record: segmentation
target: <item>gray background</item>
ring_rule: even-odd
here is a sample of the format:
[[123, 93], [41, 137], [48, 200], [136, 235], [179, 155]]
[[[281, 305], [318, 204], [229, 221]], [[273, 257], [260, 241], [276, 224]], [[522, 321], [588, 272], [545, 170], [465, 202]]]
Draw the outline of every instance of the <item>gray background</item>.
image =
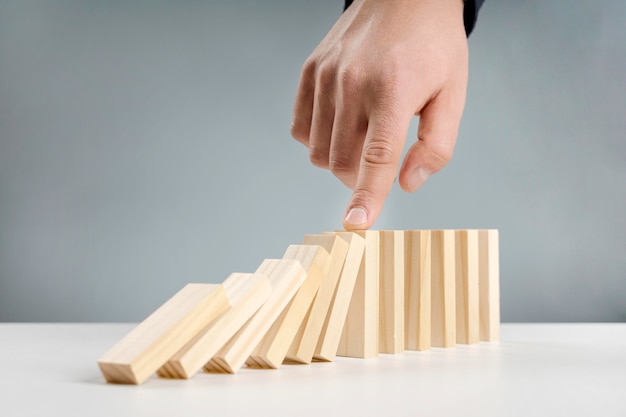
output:
[[[338, 229], [349, 192], [331, 174], [309, 165], [306, 149], [289, 137], [289, 124], [300, 65], [340, 14], [340, 0], [312, 1], [301, 0], [181, 2], [0, 1], [0, 321], [138, 321], [188, 282], [219, 282], [235, 271], [253, 271], [263, 258], [280, 257], [287, 245], [299, 242], [304, 234]], [[626, 3], [622, 1], [487, 1], [470, 42], [470, 84], [467, 105], [454, 160], [421, 190], [409, 196], [396, 185], [375, 228], [498, 228], [501, 232], [501, 268], [502, 318], [506, 321], [626, 321], [626, 141]], [[416, 137], [414, 122], [409, 139]]]

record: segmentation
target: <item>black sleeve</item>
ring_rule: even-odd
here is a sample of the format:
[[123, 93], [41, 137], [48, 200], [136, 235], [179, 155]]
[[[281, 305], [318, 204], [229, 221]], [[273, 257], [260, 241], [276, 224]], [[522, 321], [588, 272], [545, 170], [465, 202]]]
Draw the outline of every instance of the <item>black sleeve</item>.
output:
[[[468, 37], [474, 28], [478, 15], [479, 10], [482, 6], [485, 0], [465, 0], [464, 11], [464, 22], [466, 34]], [[349, 7], [353, 0], [345, 0], [344, 10]]]

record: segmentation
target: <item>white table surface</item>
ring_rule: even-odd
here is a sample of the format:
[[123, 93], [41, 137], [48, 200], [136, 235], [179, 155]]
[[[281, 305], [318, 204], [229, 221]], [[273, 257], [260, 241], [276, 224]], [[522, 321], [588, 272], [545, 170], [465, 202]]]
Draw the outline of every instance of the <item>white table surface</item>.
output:
[[99, 356], [135, 325], [129, 324], [6, 324], [0, 324], [0, 416], [7, 416], [282, 416], [460, 416], [626, 416], [626, 324], [502, 324], [502, 342], [382, 356], [369, 360], [341, 358], [332, 363], [315, 363], [311, 365], [286, 365], [277, 370], [242, 369], [237, 375], [199, 374], [187, 381], [151, 378], [142, 386], [114, 385], [104, 383], [96, 363]]

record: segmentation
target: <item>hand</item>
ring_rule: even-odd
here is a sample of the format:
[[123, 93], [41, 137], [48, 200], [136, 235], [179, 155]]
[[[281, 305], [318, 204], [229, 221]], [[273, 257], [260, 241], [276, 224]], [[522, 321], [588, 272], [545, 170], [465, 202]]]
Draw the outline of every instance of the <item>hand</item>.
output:
[[300, 142], [308, 147], [311, 162], [319, 167], [328, 169], [354, 192], [347, 208], [343, 224], [346, 230], [367, 229], [373, 225], [395, 180], [410, 122], [414, 115], [420, 116], [418, 139], [409, 149], [400, 171], [399, 182], [404, 191], [413, 192], [451, 159], [464, 106], [467, 82], [468, 50], [463, 20], [463, 0], [356, 0], [343, 14], [304, 64], [296, 97], [291, 133]]

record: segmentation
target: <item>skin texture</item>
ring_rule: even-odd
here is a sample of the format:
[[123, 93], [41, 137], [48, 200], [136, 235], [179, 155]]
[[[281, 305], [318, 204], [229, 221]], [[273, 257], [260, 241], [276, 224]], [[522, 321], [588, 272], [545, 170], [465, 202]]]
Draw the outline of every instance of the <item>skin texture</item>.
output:
[[304, 64], [296, 96], [291, 133], [294, 138], [308, 147], [311, 162], [318, 167], [328, 169], [347, 186], [354, 190], [345, 213], [343, 225], [346, 230], [367, 229], [373, 225], [396, 178], [410, 122], [415, 115], [420, 117], [417, 141], [409, 148], [399, 173], [399, 184], [406, 192], [413, 192], [451, 159], [465, 102], [468, 66], [468, 48], [463, 22], [463, 0], [356, 0], [342, 15]]

